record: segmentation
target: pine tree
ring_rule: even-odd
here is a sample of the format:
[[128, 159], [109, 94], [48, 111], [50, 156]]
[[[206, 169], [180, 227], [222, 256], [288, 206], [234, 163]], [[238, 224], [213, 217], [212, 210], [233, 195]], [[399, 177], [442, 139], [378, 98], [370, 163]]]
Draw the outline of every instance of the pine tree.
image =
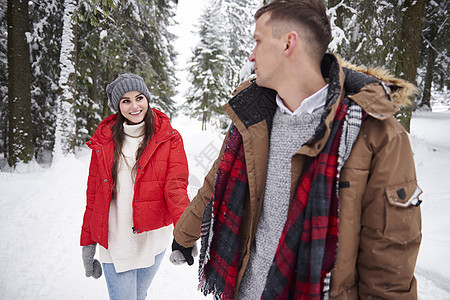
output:
[[9, 128], [8, 145], [9, 149], [8, 162], [10, 166], [14, 167], [20, 162], [29, 163], [33, 158], [34, 152], [32, 138], [31, 105], [31, 95], [30, 88], [31, 78], [30, 55], [28, 40], [30, 30], [28, 12], [28, 0], [7, 0], [7, 9], [8, 39], [7, 51], [8, 63], [8, 92]]
[[223, 128], [227, 126], [221, 106], [230, 98], [232, 92], [238, 84], [246, 79], [242, 70], [246, 65], [254, 43], [252, 37], [254, 20], [253, 16], [260, 4], [261, 0], [223, 0], [221, 1], [213, 1], [205, 10], [200, 20], [199, 30], [200, 42], [194, 50], [193, 57], [189, 69], [192, 87], [188, 93], [186, 106], [190, 108], [189, 114], [202, 120], [202, 129], [206, 129], [206, 123], [213, 119], [216, 124]]
[[200, 40], [194, 51], [192, 59], [189, 66], [190, 79], [192, 86], [188, 93], [185, 108], [188, 107], [191, 111], [191, 116], [196, 117], [202, 121], [202, 130], [206, 130], [206, 124], [210, 121], [212, 116], [219, 117], [223, 112], [221, 106], [229, 96], [230, 92], [230, 87], [226, 81], [225, 68], [227, 60], [226, 53], [226, 40], [223, 34], [225, 31], [223, 27], [222, 1], [218, 0], [212, 2], [204, 11], [200, 19], [199, 32]]
[[224, 0], [224, 16], [227, 25], [224, 29], [226, 30], [226, 56], [228, 60], [225, 70], [227, 75], [226, 79], [231, 91], [239, 84], [248, 78], [241, 78], [242, 69], [248, 62], [248, 58], [254, 45], [252, 28], [253, 29], [254, 20], [253, 16], [260, 4], [260, 0]]
[[114, 0], [81, 0], [77, 12], [78, 21], [77, 64], [77, 96], [76, 106], [77, 126], [76, 145], [81, 146], [92, 136], [97, 126], [101, 120], [110, 114], [106, 99], [106, 95], [102, 92], [107, 83], [105, 76], [112, 78], [111, 72], [106, 67], [107, 63], [120, 53], [120, 51], [115, 52], [111, 50], [121, 46], [121, 40], [117, 40], [115, 44], [106, 44], [102, 42], [102, 36], [106, 36], [105, 24], [108, 22], [115, 22], [112, 17], [118, 7]]
[[[419, 61], [419, 51], [423, 19], [424, 5], [427, 0], [405, 0], [396, 2], [380, 0], [371, 1], [367, 0], [358, 1], [350, 0], [328, 0], [328, 10], [331, 14], [334, 33], [342, 33], [343, 37], [338, 41], [333, 41], [330, 48], [352, 63], [363, 65], [367, 67], [376, 66], [390, 70], [393, 74], [410, 82], [416, 84], [417, 69]], [[408, 132], [412, 109], [411, 107], [403, 107], [396, 116]]]
[[[110, 114], [106, 99], [107, 99], [104, 89], [109, 79], [113, 80], [109, 65], [111, 60], [117, 55], [112, 51], [117, 48], [113, 45], [108, 48], [102, 40], [101, 35], [101, 25], [94, 25], [88, 20], [79, 22], [79, 27], [77, 73], [78, 73], [77, 84], [77, 145], [81, 145], [89, 139], [93, 134], [100, 121]], [[122, 45], [118, 42], [117, 45]]]
[[422, 54], [426, 60], [426, 73], [424, 77], [424, 84], [423, 88], [422, 99], [419, 105], [421, 108], [426, 107], [427, 109], [431, 109], [431, 92], [433, 80], [436, 59], [438, 55], [438, 51], [433, 45], [432, 43], [435, 39], [437, 35], [438, 31], [438, 27], [436, 23], [432, 22], [431, 24], [427, 24], [427, 30], [425, 38], [427, 42], [424, 47], [425, 47], [424, 54]]
[[32, 37], [30, 45], [32, 61], [32, 79], [31, 86], [33, 133], [33, 141], [35, 149], [35, 157], [37, 162], [46, 164], [51, 163], [52, 159], [51, 155], [54, 145], [54, 137], [56, 120], [55, 107], [55, 102], [59, 95], [58, 84], [60, 73], [59, 61], [61, 46], [62, 22], [62, 17], [64, 10], [63, 3], [58, 0], [43, 0], [38, 3], [34, 2], [30, 2], [30, 16], [32, 29], [31, 31]]
[[[155, 97], [152, 102], [154, 106], [161, 109], [166, 113], [172, 116], [175, 115], [175, 110], [173, 98], [178, 80], [175, 76], [175, 59], [176, 55], [173, 44], [175, 37], [167, 28], [175, 23], [173, 20], [177, 1], [171, 0], [168, 1], [148, 0], [145, 2], [137, 2], [137, 13], [142, 17], [137, 20], [140, 25], [140, 30], [135, 30], [141, 34], [137, 36], [133, 36], [138, 42], [140, 53], [133, 53], [132, 59], [130, 63], [136, 65], [136, 72], [142, 74], [147, 83], [149, 89]], [[146, 61], [142, 57], [147, 57]]]
[[450, 85], [449, 67], [450, 59], [450, 36], [448, 33], [450, 30], [450, 23], [447, 16], [450, 4], [448, 1], [438, 2], [432, 0], [427, 2], [425, 13], [424, 24], [424, 28], [422, 32], [423, 38], [420, 57], [421, 66], [424, 70], [423, 78], [423, 90], [422, 99], [419, 106], [431, 109], [432, 91], [439, 91], [444, 92], [449, 89]]
[[160, 109], [169, 115], [175, 115], [175, 109], [173, 99], [177, 82], [174, 71], [174, 64], [175, 52], [172, 45], [174, 36], [168, 32], [168, 28], [172, 23], [175, 1], [167, 1], [144, 0], [136, 1], [119, 2], [110, 8], [107, 13], [98, 11], [94, 13], [91, 6], [82, 6], [81, 16], [91, 16], [80, 21], [78, 63], [78, 93], [77, 112], [78, 140], [80, 144], [85, 142], [93, 133], [99, 121], [111, 113], [107, 104], [106, 85], [113, 80], [121, 73], [130, 72], [138, 74], [144, 78], [152, 95], [151, 106]]
[[382, 67], [394, 71], [395, 67], [392, 54], [397, 47], [398, 21], [401, 16], [401, 12], [397, 5], [391, 1], [377, 0], [364, 0], [360, 1], [350, 0], [328, 0], [327, 5], [333, 33], [333, 39], [329, 47], [330, 51], [338, 54], [352, 63], [369, 67], [373, 66]]

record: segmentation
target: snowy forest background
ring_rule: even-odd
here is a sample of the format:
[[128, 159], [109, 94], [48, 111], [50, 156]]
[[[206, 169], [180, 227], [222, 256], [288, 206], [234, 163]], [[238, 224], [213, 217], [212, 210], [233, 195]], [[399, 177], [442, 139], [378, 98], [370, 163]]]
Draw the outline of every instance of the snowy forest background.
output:
[[[257, 8], [268, 1], [256, 0], [204, 0], [203, 10], [192, 11], [197, 17], [198, 42], [190, 52], [185, 69], [181, 72], [177, 57], [181, 49], [175, 49], [174, 42], [182, 32], [174, 32], [176, 10], [179, 0], [43, 0], [37, 1], [15, 0], [0, 0], [0, 170], [13, 171], [17, 165], [36, 162], [42, 166], [49, 166], [56, 157], [74, 152], [87, 141], [100, 121], [110, 113], [104, 87], [121, 73], [135, 72], [144, 78], [152, 95], [153, 106], [173, 117], [183, 114], [202, 120], [202, 130], [208, 125], [223, 129], [228, 125], [221, 108], [235, 87], [250, 74], [245, 62], [253, 46], [253, 15]], [[449, 48], [450, 42], [448, 14], [449, 0], [329, 0], [325, 2], [331, 20], [334, 38], [328, 49], [354, 64], [383, 67], [395, 75], [415, 83], [419, 90], [414, 106], [405, 108], [396, 116], [409, 132], [411, 110], [420, 108], [429, 110], [435, 101], [449, 102]], [[181, 74], [185, 75], [189, 86], [181, 97], [182, 101], [175, 101]]]

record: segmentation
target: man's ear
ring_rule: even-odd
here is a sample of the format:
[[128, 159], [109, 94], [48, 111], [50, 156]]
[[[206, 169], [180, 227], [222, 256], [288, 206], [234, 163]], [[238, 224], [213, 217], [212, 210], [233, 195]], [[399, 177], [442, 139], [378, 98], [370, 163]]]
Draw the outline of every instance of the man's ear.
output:
[[294, 50], [297, 46], [300, 41], [299, 42], [299, 37], [297, 32], [293, 31], [289, 31], [291, 32], [287, 33], [286, 40], [285, 48], [284, 52], [286, 56], [287, 57], [291, 56]]

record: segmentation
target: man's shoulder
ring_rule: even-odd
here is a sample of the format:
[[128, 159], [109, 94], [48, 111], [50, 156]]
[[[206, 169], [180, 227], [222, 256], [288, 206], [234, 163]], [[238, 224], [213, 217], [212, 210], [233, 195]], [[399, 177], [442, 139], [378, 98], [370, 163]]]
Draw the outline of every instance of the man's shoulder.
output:
[[229, 115], [228, 110], [231, 109], [247, 128], [252, 125], [265, 120], [270, 123], [276, 110], [277, 106], [275, 99], [276, 95], [276, 91], [266, 88], [258, 86], [254, 81], [245, 81], [238, 87], [239, 89], [233, 97], [223, 106], [225, 110]]
[[395, 140], [396, 141], [402, 143], [409, 143], [409, 138], [407, 132], [399, 122], [394, 116], [389, 116], [383, 119], [379, 119], [368, 116], [363, 123], [361, 129], [361, 133], [368, 146], [369, 144], [373, 151], [374, 150], [388, 145]]

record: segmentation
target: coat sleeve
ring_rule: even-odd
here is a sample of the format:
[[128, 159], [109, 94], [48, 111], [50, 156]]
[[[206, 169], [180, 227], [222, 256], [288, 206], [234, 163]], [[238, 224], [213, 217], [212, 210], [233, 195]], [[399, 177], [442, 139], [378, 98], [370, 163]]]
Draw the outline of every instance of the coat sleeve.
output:
[[86, 207], [84, 215], [81, 234], [80, 243], [81, 246], [88, 245], [95, 243], [91, 238], [90, 226], [90, 222], [92, 214], [93, 207], [95, 199], [96, 189], [96, 181], [98, 170], [98, 163], [97, 158], [93, 151], [92, 151], [90, 164], [89, 169], [89, 173], [87, 182], [86, 199]]
[[174, 225], [176, 224], [181, 215], [190, 202], [187, 194], [188, 178], [189, 177], [188, 164], [181, 135], [177, 132], [175, 137], [171, 139], [170, 148], [170, 153], [168, 158], [168, 162], [166, 177], [164, 185], [164, 198], [168, 208], [171, 213]]
[[186, 209], [179, 220], [174, 229], [174, 238], [179, 244], [185, 247], [192, 247], [200, 237], [201, 226], [203, 214], [206, 206], [209, 202], [212, 196], [215, 181], [215, 177], [223, 154], [227, 137], [225, 137], [220, 153], [218, 157], [204, 179], [203, 186], [199, 189], [197, 194]]
[[[375, 129], [377, 135], [387, 137], [376, 139], [381, 142], [370, 145], [373, 154], [369, 172], [369, 178], [363, 195], [359, 252], [357, 263], [359, 278], [359, 299], [417, 299], [417, 284], [414, 275], [414, 270], [421, 240], [421, 216], [418, 197], [421, 191], [417, 184], [413, 156], [409, 140], [407, 134], [395, 119], [391, 117], [390, 121], [377, 123]], [[387, 130], [391, 134], [386, 134]]]

